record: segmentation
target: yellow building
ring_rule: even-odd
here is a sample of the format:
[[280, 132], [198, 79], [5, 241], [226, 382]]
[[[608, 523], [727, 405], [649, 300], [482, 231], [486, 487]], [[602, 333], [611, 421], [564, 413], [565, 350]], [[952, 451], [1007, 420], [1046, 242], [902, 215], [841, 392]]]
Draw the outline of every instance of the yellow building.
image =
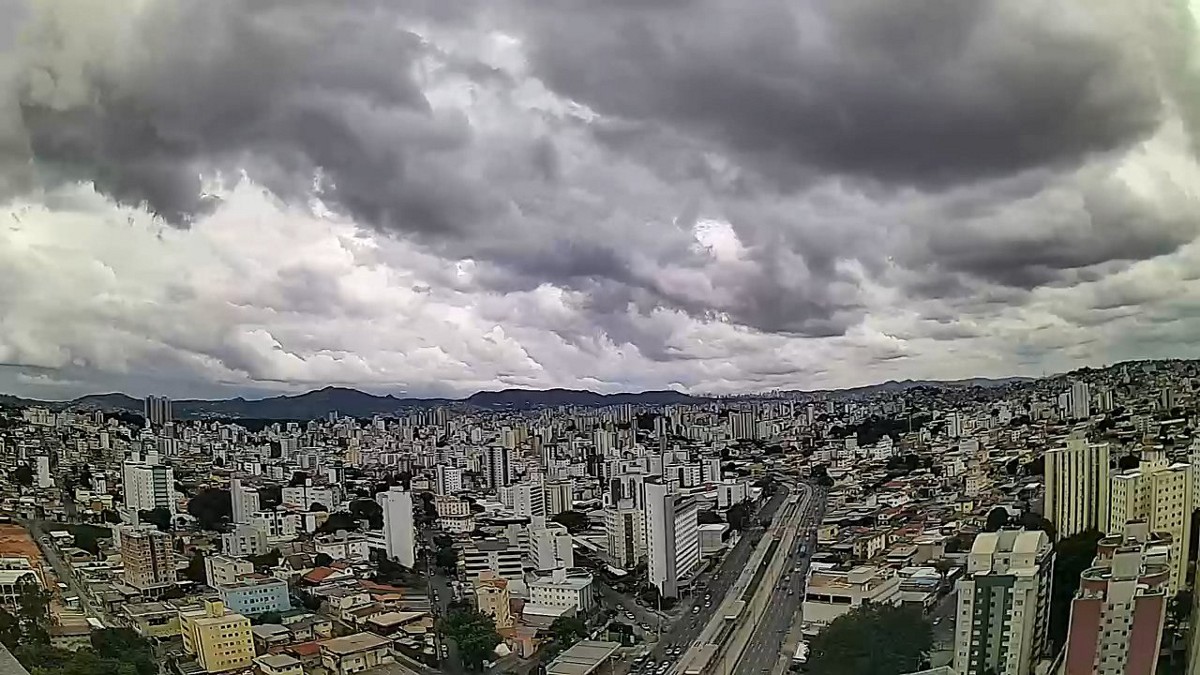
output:
[[186, 653], [195, 655], [201, 667], [207, 672], [216, 673], [251, 667], [255, 655], [250, 622], [245, 616], [227, 610], [220, 600], [207, 600], [201, 608], [184, 609], [179, 612], [180, 629]]
[[1137, 468], [1112, 476], [1110, 518], [1106, 532], [1113, 534], [1122, 532], [1126, 523], [1133, 521], [1145, 521], [1152, 532], [1164, 532], [1172, 537], [1170, 557], [1171, 577], [1168, 591], [1172, 595], [1186, 587], [1187, 559], [1190, 546], [1190, 521], [1193, 501], [1191, 468], [1184, 463], [1170, 464], [1162, 451], [1143, 452], [1141, 465]]
[[481, 613], [493, 616], [496, 628], [500, 629], [512, 627], [513, 621], [510, 609], [510, 594], [507, 579], [501, 578], [489, 570], [481, 573], [475, 585], [477, 608]]
[[1045, 516], [1054, 526], [1059, 538], [1066, 538], [1090, 529], [1104, 530], [1110, 520], [1110, 450], [1107, 444], [1089, 444], [1085, 438], [1074, 436], [1067, 440], [1065, 447], [1052, 449], [1045, 453]]

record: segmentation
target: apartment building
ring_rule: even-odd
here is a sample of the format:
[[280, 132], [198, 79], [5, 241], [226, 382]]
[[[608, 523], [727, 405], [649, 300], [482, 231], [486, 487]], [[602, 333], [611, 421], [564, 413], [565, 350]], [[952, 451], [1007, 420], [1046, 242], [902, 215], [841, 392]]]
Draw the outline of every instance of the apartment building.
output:
[[650, 583], [655, 586], [663, 597], [678, 597], [681, 583], [700, 562], [698, 519], [698, 505], [695, 500], [670, 493], [670, 486], [655, 478], [644, 482], [648, 571]]
[[120, 529], [120, 546], [123, 568], [123, 579], [125, 583], [145, 594], [156, 594], [173, 585], [177, 580], [173, 549], [173, 535], [158, 530], [152, 526], [132, 527], [123, 525]]
[[590, 612], [596, 605], [591, 574], [583, 571], [569, 571], [561, 568], [553, 571], [551, 575], [528, 582], [531, 603], [552, 607], [573, 609], [580, 614]]
[[210, 674], [244, 669], [250, 666], [255, 654], [249, 618], [228, 610], [220, 600], [208, 600], [202, 607], [179, 610], [180, 629], [185, 653], [195, 656], [200, 666]]
[[1138, 468], [1120, 472], [1112, 477], [1110, 516], [1106, 531], [1111, 534], [1121, 534], [1128, 522], [1144, 521], [1150, 531], [1167, 533], [1170, 537], [1172, 549], [1170, 558], [1171, 576], [1169, 592], [1173, 595], [1186, 586], [1191, 530], [1190, 524], [1193, 505], [1192, 485], [1193, 477], [1191, 467], [1185, 463], [1171, 464], [1161, 450], [1144, 451], [1142, 461]]
[[1072, 437], [1066, 441], [1065, 447], [1048, 450], [1045, 455], [1045, 516], [1054, 525], [1059, 537], [1065, 538], [1089, 529], [1103, 530], [1109, 524], [1110, 452], [1108, 444], [1091, 444], [1083, 437]]
[[520, 579], [523, 575], [523, 558], [521, 548], [505, 539], [487, 538], [489, 539], [475, 539], [465, 546], [461, 552], [460, 561], [466, 579], [473, 580], [477, 578], [485, 571], [490, 571], [502, 578], [511, 579]]
[[233, 584], [241, 578], [254, 572], [253, 564], [248, 561], [228, 556], [217, 555], [205, 557], [205, 564], [206, 582], [208, 586], [215, 588], [220, 585]]
[[957, 582], [958, 604], [956, 618], [953, 668], [961, 675], [1025, 675], [1031, 672], [1035, 660], [1045, 654], [1053, 555], [1052, 545], [1044, 531], [1005, 531], [978, 534], [969, 555], [966, 573]]
[[401, 487], [392, 487], [386, 492], [377, 494], [377, 500], [383, 511], [383, 526], [387, 555], [403, 566], [410, 569], [416, 565], [416, 533], [413, 515], [412, 493]]
[[645, 517], [642, 510], [634, 508], [614, 508], [605, 510], [605, 524], [608, 556], [611, 564], [621, 569], [632, 569], [645, 557], [646, 548]]
[[248, 616], [257, 616], [270, 612], [283, 612], [291, 609], [291, 605], [287, 583], [279, 578], [246, 578], [227, 584], [218, 585], [217, 590], [225, 606], [232, 611]]
[[484, 570], [474, 584], [477, 609], [482, 613], [494, 617], [496, 629], [511, 628], [514, 622], [511, 610], [511, 594], [508, 588], [508, 580], [500, 577], [489, 570]]
[[1153, 675], [1156, 669], [1170, 589], [1171, 566], [1168, 560], [1174, 549], [1169, 534], [1150, 532], [1147, 522], [1128, 523], [1121, 534], [1111, 535], [1100, 540], [1093, 565], [1083, 573], [1078, 591], [1072, 604], [1063, 675]]

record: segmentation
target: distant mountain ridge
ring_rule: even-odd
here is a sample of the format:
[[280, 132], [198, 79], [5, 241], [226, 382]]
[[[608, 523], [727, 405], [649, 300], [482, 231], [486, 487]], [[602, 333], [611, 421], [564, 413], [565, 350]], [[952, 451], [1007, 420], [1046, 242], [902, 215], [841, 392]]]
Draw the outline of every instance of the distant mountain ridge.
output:
[[[644, 406], [691, 405], [719, 400], [712, 396], [696, 396], [670, 390], [606, 394], [583, 390], [561, 389], [534, 390], [528, 389], [510, 389], [478, 392], [464, 399], [438, 398], [412, 398], [370, 394], [351, 388], [331, 386], [297, 395], [286, 395], [250, 400], [241, 397], [219, 400], [189, 399], [173, 401], [174, 414], [181, 419], [216, 418], [303, 420], [321, 418], [331, 413], [362, 418], [408, 412], [442, 406], [456, 406], [496, 411], [533, 409], [564, 406], [599, 407], [628, 404]], [[40, 401], [0, 395], [0, 404], [19, 406], [43, 405], [55, 409], [83, 409], [137, 413], [143, 412], [144, 401], [121, 393], [90, 394], [68, 401]], [[777, 392], [763, 397], [831, 393], [846, 395], [869, 395], [877, 393], [894, 393], [921, 386], [967, 387], [972, 386], [1002, 386], [1031, 380], [1027, 378], [1008, 378], [997, 380], [975, 378], [950, 382], [918, 381], [889, 382], [851, 389], [804, 392]], [[730, 398], [756, 398], [760, 396], [739, 396]]]

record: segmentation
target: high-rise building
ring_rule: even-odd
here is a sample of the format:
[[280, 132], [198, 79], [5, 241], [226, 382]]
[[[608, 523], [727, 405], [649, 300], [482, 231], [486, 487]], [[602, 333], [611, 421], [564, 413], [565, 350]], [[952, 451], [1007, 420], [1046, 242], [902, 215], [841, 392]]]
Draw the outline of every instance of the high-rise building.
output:
[[750, 440], [758, 438], [756, 419], [753, 411], [732, 411], [729, 415], [729, 420], [730, 436], [735, 440]]
[[260, 510], [260, 500], [258, 490], [245, 486], [240, 479], [235, 478], [230, 480], [231, 510], [234, 524], [248, 524], [252, 515]]
[[1094, 563], [1082, 575], [1078, 592], [1072, 602], [1069, 631], [1064, 662], [1063, 675], [1155, 675], [1168, 599], [1170, 570], [1169, 557], [1172, 553], [1169, 534], [1152, 534], [1145, 522], [1127, 523], [1122, 534], [1109, 535], [1099, 542]]
[[202, 669], [210, 674], [245, 669], [251, 665], [255, 652], [249, 619], [243, 615], [228, 611], [220, 600], [208, 600], [201, 608], [183, 609], [179, 611], [180, 631], [185, 652], [194, 656]]
[[556, 569], [574, 567], [574, 563], [572, 539], [565, 526], [551, 522], [547, 523], [544, 518], [535, 518], [528, 535], [529, 548], [527, 556], [533, 568], [538, 571], [548, 571]]
[[483, 471], [488, 487], [493, 490], [497, 490], [512, 483], [511, 449], [503, 446], [493, 446], [485, 449], [483, 457]]
[[1187, 463], [1170, 464], [1162, 450], [1143, 452], [1142, 461], [1138, 468], [1124, 471], [1112, 477], [1110, 516], [1106, 531], [1109, 535], [1121, 533], [1129, 522], [1144, 521], [1150, 531], [1167, 533], [1171, 539], [1170, 574], [1170, 591], [1172, 595], [1185, 587], [1188, 568], [1187, 562], [1190, 543], [1192, 504], [1192, 469]]
[[954, 672], [960, 675], [1026, 675], [1032, 672], [1035, 659], [1045, 656], [1053, 559], [1053, 547], [1047, 535], [1040, 531], [1005, 530], [977, 535], [968, 558], [966, 574], [957, 582], [958, 605], [953, 662]]
[[173, 421], [173, 407], [171, 399], [166, 397], [150, 396], [144, 400], [144, 418], [152, 425], [160, 426]]
[[523, 481], [512, 486], [513, 511], [516, 515], [533, 518], [543, 517], [557, 514], [546, 514], [545, 493], [542, 481]]
[[477, 607], [478, 611], [493, 618], [496, 628], [501, 629], [511, 628], [514, 622], [511, 612], [511, 596], [508, 586], [508, 580], [500, 577], [490, 570], [486, 570], [480, 574], [474, 585]]
[[670, 487], [657, 478], [644, 482], [648, 572], [650, 583], [657, 587], [662, 597], [678, 597], [680, 583], [698, 564], [700, 559], [699, 550], [698, 505], [695, 500], [670, 493]]
[[436, 466], [436, 478], [435, 493], [441, 495], [455, 495], [462, 491], [462, 470], [459, 468], [442, 464]]
[[174, 495], [174, 473], [171, 467], [159, 464], [145, 464], [138, 462], [126, 462], [124, 466], [124, 496], [126, 507], [132, 511], [148, 511], [157, 508], [166, 508], [173, 516], [176, 511]]
[[416, 534], [413, 517], [412, 493], [400, 487], [393, 487], [386, 492], [378, 493], [377, 499], [383, 511], [384, 523], [383, 523], [386, 552], [389, 557], [398, 561], [402, 566], [411, 569], [415, 566], [416, 544]]
[[1068, 440], [1064, 448], [1051, 449], [1045, 453], [1045, 516], [1054, 525], [1059, 537], [1065, 538], [1089, 529], [1103, 530], [1109, 523], [1110, 455], [1108, 444], [1089, 444], [1084, 438], [1074, 437]]
[[955, 439], [963, 435], [962, 421], [961, 414], [955, 410], [946, 414], [945, 419], [945, 430], [948, 438]]
[[152, 526], [132, 527], [123, 525], [120, 529], [120, 546], [123, 569], [123, 579], [125, 583], [147, 594], [162, 591], [176, 583], [176, 570], [173, 551], [173, 537], [168, 533], [162, 532]]
[[605, 520], [607, 544], [607, 553], [611, 564], [620, 569], [632, 569], [644, 558], [646, 537], [644, 525], [645, 517], [641, 509], [631, 508], [610, 508], [605, 511]]
[[544, 482], [546, 515], [552, 517], [574, 508], [574, 481], [569, 479]]
[[38, 455], [36, 458], [36, 464], [37, 470], [36, 475], [38, 487], [43, 489], [52, 487], [54, 483], [50, 470], [50, 457], [46, 455]]
[[1089, 418], [1091, 414], [1089, 388], [1088, 384], [1083, 381], [1079, 380], [1071, 383], [1070, 397], [1071, 415], [1073, 419], [1080, 420], [1084, 420]]

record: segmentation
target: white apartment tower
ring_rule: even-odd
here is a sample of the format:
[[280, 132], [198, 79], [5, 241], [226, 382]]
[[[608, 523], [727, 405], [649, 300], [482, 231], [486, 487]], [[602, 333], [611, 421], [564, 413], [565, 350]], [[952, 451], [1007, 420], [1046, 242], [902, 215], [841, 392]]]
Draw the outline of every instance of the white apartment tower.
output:
[[700, 559], [699, 548], [698, 506], [695, 500], [670, 493], [669, 486], [657, 478], [644, 483], [646, 501], [645, 512], [646, 545], [649, 580], [659, 591], [663, 597], [678, 597], [680, 580], [686, 577], [698, 564]]
[[1048, 450], [1045, 455], [1045, 515], [1054, 526], [1061, 539], [1089, 529], [1104, 530], [1109, 524], [1110, 454], [1108, 444], [1090, 444], [1083, 438], [1074, 437], [1068, 440], [1065, 447]]
[[459, 468], [442, 464], [436, 466], [436, 483], [435, 488], [436, 494], [448, 496], [457, 494], [462, 491], [462, 470]]
[[533, 518], [543, 518], [549, 515], [558, 515], [556, 514], [547, 514], [544, 488], [541, 480], [523, 482], [512, 485], [513, 511], [516, 515]]
[[383, 510], [384, 523], [383, 523], [386, 552], [389, 557], [396, 560], [405, 567], [411, 569], [415, 566], [416, 542], [416, 534], [413, 517], [412, 493], [400, 487], [393, 487], [387, 491], [377, 494], [377, 500]]
[[1089, 387], [1087, 383], [1081, 380], [1072, 382], [1070, 393], [1070, 406], [1072, 418], [1078, 420], [1084, 420], [1089, 418], [1091, 413]]
[[173, 515], [177, 512], [174, 498], [174, 476], [172, 467], [155, 464], [144, 464], [133, 462], [126, 462], [124, 466], [124, 483], [123, 488], [126, 507], [132, 511], [148, 511], [157, 508], [165, 508]]
[[957, 582], [957, 613], [953, 662], [954, 672], [960, 675], [1026, 675], [1032, 672], [1035, 661], [1045, 653], [1053, 561], [1053, 547], [1047, 535], [1040, 531], [1005, 530], [997, 533], [983, 533], [977, 536], [968, 557], [966, 574]]
[[233, 524], [248, 524], [252, 515], [260, 510], [260, 501], [257, 489], [244, 486], [241, 480], [236, 478], [230, 480], [231, 507]]

